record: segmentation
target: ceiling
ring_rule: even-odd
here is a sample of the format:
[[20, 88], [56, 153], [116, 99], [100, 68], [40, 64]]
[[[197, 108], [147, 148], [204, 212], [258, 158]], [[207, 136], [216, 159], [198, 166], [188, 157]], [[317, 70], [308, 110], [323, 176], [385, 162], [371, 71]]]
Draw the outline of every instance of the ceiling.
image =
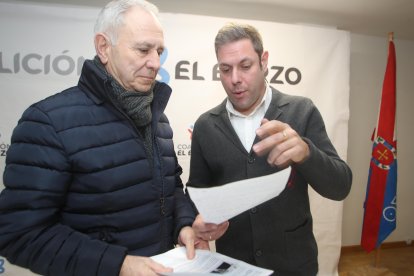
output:
[[[205, 15], [272, 21], [287, 23], [297, 23], [329, 26], [359, 34], [386, 37], [389, 32], [394, 32], [395, 39], [414, 40], [414, 1], [410, 0], [207, 0], [152, 0], [162, 12], [185, 13], [193, 13]], [[0, 2], [31, 2], [48, 3], [102, 7], [106, 1], [98, 0], [0, 0]]]

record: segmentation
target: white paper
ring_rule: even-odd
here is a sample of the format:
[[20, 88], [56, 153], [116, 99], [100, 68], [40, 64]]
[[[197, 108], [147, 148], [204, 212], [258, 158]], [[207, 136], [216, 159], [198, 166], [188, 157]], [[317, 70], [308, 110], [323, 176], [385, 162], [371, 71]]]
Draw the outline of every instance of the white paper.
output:
[[266, 276], [271, 275], [273, 271], [254, 266], [239, 260], [231, 258], [222, 254], [206, 250], [196, 250], [196, 254], [195, 258], [191, 260], [187, 259], [185, 247], [178, 247], [165, 253], [150, 257], [155, 261], [164, 265], [164, 266], [173, 268], [173, 273], [164, 273], [161, 275], [188, 276], [218, 275], [235, 276]]
[[284, 190], [290, 175], [291, 168], [289, 167], [276, 173], [264, 176], [242, 180], [215, 187], [207, 188], [201, 188], [187, 187], [190, 196], [202, 217], [205, 222], [218, 224], [279, 195]]

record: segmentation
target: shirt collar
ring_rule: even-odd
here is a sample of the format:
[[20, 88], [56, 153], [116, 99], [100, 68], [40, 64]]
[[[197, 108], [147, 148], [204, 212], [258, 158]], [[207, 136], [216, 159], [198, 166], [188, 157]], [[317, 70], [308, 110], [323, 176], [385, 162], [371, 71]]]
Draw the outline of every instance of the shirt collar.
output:
[[242, 117], [246, 118], [254, 115], [259, 109], [264, 108], [265, 112], [268, 108], [272, 99], [272, 92], [270, 87], [268, 83], [266, 81], [266, 89], [265, 94], [260, 103], [250, 114], [246, 115], [243, 114], [234, 109], [233, 105], [230, 101], [228, 97], [227, 96], [226, 107], [227, 111], [230, 117], [231, 116], [235, 116]]

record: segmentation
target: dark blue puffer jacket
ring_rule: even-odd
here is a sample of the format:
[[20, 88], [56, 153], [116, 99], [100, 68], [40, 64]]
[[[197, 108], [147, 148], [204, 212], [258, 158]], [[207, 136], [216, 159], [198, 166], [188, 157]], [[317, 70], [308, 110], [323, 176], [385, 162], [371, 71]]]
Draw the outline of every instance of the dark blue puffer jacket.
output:
[[161, 253], [173, 247], [173, 241], [182, 227], [193, 222], [195, 215], [188, 199], [183, 192], [183, 186], [180, 179], [181, 169], [177, 162], [172, 139], [172, 130], [163, 112], [172, 91], [166, 84], [156, 83], [152, 106], [153, 118], [152, 125], [154, 144], [154, 166], [147, 160], [143, 143], [132, 121], [121, 111], [114, 106], [106, 95], [106, 89], [110, 89], [110, 83], [89, 59], [84, 65], [78, 86], [66, 90], [31, 106], [24, 113], [13, 133], [11, 146], [8, 151], [4, 176], [5, 189], [0, 193], [0, 253], [12, 263], [28, 268], [37, 273], [47, 275], [118, 275], [126, 254], [149, 256]]

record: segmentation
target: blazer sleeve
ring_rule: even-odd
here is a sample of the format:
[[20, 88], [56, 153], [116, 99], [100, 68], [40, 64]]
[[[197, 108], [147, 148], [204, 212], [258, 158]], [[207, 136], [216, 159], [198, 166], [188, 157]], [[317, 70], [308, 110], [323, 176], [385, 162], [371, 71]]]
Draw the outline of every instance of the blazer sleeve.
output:
[[352, 181], [352, 172], [348, 165], [338, 155], [327, 134], [323, 119], [317, 108], [309, 101], [310, 108], [308, 109], [306, 125], [303, 136], [304, 141], [309, 145], [310, 153], [309, 158], [302, 163], [295, 165], [299, 172], [312, 187], [317, 192], [322, 196], [334, 200], [343, 200], [350, 192]]
[[199, 130], [200, 128], [204, 131], [210, 131], [209, 126], [206, 122], [205, 115], [202, 115], [195, 123], [192, 135], [191, 149], [190, 170], [189, 178], [187, 186], [200, 188], [209, 187], [208, 184], [212, 183], [211, 171], [204, 157], [203, 149], [200, 144], [203, 137]]
[[11, 145], [7, 153], [5, 170], [3, 175], [5, 188], [0, 195], [0, 254], [8, 259], [10, 263], [27, 268], [38, 274], [47, 275], [119, 275], [119, 271], [126, 254], [126, 248], [111, 245], [98, 240], [92, 240], [86, 235], [60, 223], [60, 211], [66, 199], [66, 192], [71, 182], [70, 164], [58, 135], [47, 114], [34, 105], [26, 110], [12, 134]]

